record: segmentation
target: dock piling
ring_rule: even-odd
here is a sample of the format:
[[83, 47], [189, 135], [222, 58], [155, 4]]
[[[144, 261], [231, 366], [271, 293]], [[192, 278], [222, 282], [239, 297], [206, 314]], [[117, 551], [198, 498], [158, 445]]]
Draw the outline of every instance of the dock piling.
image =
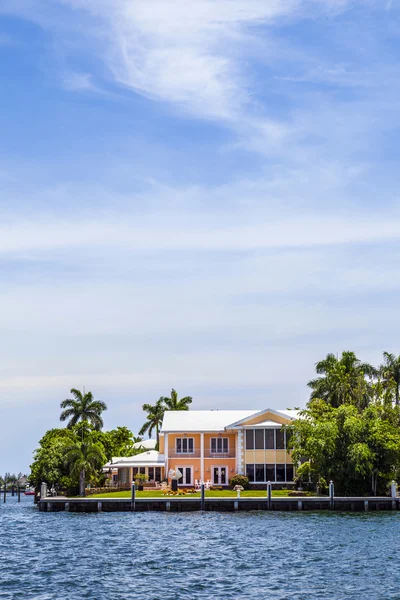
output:
[[268, 506], [268, 510], [271, 510], [272, 506], [272, 486], [270, 481], [268, 481], [267, 484], [267, 492]]
[[205, 486], [203, 481], [201, 484], [201, 510], [204, 511], [205, 509]]
[[136, 508], [136, 489], [135, 482], [132, 482], [131, 491], [131, 510], [134, 512]]
[[331, 480], [329, 484], [329, 491], [330, 505], [330, 509], [333, 510], [334, 508], [334, 484], [332, 480]]

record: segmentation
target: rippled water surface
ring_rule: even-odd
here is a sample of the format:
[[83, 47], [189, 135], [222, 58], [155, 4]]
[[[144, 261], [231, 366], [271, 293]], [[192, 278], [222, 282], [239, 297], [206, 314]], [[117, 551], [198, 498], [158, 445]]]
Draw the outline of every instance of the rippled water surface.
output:
[[230, 514], [208, 513], [122, 513], [106, 514], [40, 513], [33, 507], [32, 498], [25, 497], [18, 506], [15, 498], [0, 506], [0, 599], [90, 599], [94, 600], [136, 598], [153, 600], [208, 599], [249, 599], [300, 600], [327, 599], [383, 600], [400, 599], [400, 516], [396, 513], [365, 514], [293, 513], [250, 513]]

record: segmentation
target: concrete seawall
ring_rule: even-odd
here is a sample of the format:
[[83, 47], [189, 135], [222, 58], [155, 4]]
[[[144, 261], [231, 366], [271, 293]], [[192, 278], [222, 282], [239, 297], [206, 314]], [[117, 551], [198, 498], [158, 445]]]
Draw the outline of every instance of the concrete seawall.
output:
[[204, 503], [198, 498], [143, 498], [137, 499], [133, 503], [130, 499], [104, 498], [100, 499], [92, 498], [49, 498], [41, 499], [38, 505], [41, 512], [55, 512], [64, 511], [89, 513], [96, 512], [137, 512], [158, 511], [162, 512], [215, 511], [226, 512], [249, 511], [310, 511], [329, 510], [349, 512], [359, 512], [387, 510], [400, 510], [400, 498], [380, 497], [336, 497], [332, 500], [328, 497], [273, 497], [269, 502], [267, 498], [254, 497], [238, 498], [205, 498]]

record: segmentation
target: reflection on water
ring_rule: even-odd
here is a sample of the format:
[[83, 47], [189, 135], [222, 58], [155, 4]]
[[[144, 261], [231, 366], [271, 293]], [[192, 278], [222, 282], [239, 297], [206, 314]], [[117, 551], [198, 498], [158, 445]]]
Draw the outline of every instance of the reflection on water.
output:
[[400, 599], [399, 570], [400, 514], [260, 513], [223, 514], [217, 513], [114, 513], [108, 514], [38, 513], [30, 496], [22, 498], [21, 504], [9, 496], [6, 505], [0, 504], [0, 599], [25, 599], [34, 600], [67, 599], [120, 600], [130, 598], [148, 600], [246, 599], [301, 600], [327, 599], [332, 600], [396, 600]]

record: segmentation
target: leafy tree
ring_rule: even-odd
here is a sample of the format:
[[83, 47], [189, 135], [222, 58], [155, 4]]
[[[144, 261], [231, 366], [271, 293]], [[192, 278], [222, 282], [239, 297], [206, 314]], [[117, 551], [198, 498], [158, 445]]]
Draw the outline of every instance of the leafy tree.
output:
[[103, 446], [98, 442], [93, 442], [90, 436], [86, 436], [84, 441], [76, 441], [69, 445], [66, 449], [65, 461], [69, 468], [72, 479], [79, 478], [79, 492], [81, 496], [85, 495], [86, 480], [91, 478], [96, 475], [101, 468], [106, 463], [106, 458]]
[[387, 483], [392, 479], [398, 479], [400, 472], [400, 409], [392, 404], [390, 391], [385, 390], [381, 383], [372, 385], [372, 396], [370, 404], [362, 410], [355, 404], [342, 404], [336, 408], [319, 399], [312, 399], [305, 410], [301, 411], [300, 416], [290, 428], [295, 435], [290, 436], [294, 464], [300, 466], [300, 475], [306, 478], [315, 488], [322, 481], [334, 481], [337, 493], [350, 494], [377, 493], [378, 489], [385, 493]]
[[396, 357], [395, 355], [384, 351], [383, 356], [383, 364], [381, 364], [378, 370], [378, 373], [382, 381], [387, 388], [392, 381], [395, 385], [394, 389], [395, 397], [395, 402], [397, 406], [400, 404], [400, 355]]
[[[371, 380], [377, 373], [376, 369], [367, 363], [362, 363], [353, 352], [346, 351], [342, 353], [340, 360], [334, 354], [328, 354], [325, 359], [316, 364], [316, 373], [321, 376], [308, 382], [308, 387], [312, 389], [310, 398], [311, 400], [316, 398], [321, 399], [335, 408], [347, 403], [353, 404], [357, 406], [361, 409], [368, 405], [371, 397]], [[369, 381], [365, 380], [367, 375]]]
[[101, 429], [103, 426], [103, 421], [101, 415], [103, 411], [107, 410], [107, 406], [104, 402], [94, 400], [92, 393], [90, 392], [83, 394], [79, 390], [72, 388], [71, 393], [74, 397], [71, 399], [67, 399], [61, 402], [60, 406], [63, 410], [60, 416], [60, 420], [63, 421], [69, 420], [67, 426], [69, 429], [75, 425], [80, 421], [86, 421], [92, 424], [95, 429]]
[[106, 432], [100, 431], [93, 432], [93, 439], [99, 442], [103, 445], [104, 450], [107, 460], [110, 460], [114, 457], [129, 457], [144, 451], [141, 447], [135, 449], [134, 444], [141, 441], [141, 437], [136, 437], [127, 427], [123, 426]]
[[189, 410], [189, 406], [192, 402], [192, 397], [189, 396], [179, 399], [176, 390], [172, 389], [170, 397], [161, 397], [160, 400], [165, 404], [165, 410], [172, 411]]
[[147, 414], [146, 420], [139, 432], [139, 435], [144, 435], [147, 431], [150, 438], [155, 428], [156, 432], [157, 445], [159, 442], [159, 432], [162, 422], [165, 410], [165, 405], [161, 396], [154, 406], [149, 404], [143, 404], [143, 409]]
[[67, 490], [70, 495], [76, 493], [79, 483], [79, 476], [75, 471], [71, 474], [70, 465], [66, 463], [65, 458], [69, 448], [74, 445], [88, 440], [95, 445], [100, 445], [104, 456], [104, 460], [98, 469], [94, 471], [89, 470], [86, 474], [86, 480], [96, 485], [101, 484], [104, 477], [101, 467], [114, 456], [131, 456], [143, 450], [133, 448], [133, 444], [139, 441], [128, 428], [122, 426], [107, 432], [96, 430], [85, 420], [70, 428], [54, 429], [47, 431], [40, 441], [38, 449], [34, 452], [34, 460], [31, 466], [30, 483], [38, 488], [43, 481], [51, 487], [53, 486]]
[[54, 485], [58, 487], [71, 488], [73, 483], [69, 475], [69, 471], [65, 463], [65, 456], [67, 447], [76, 439], [76, 431], [69, 429], [50, 429], [42, 438], [39, 442], [39, 447], [34, 453], [34, 460], [31, 466], [31, 472], [29, 479], [31, 484], [38, 488], [43, 481], [50, 486]]

